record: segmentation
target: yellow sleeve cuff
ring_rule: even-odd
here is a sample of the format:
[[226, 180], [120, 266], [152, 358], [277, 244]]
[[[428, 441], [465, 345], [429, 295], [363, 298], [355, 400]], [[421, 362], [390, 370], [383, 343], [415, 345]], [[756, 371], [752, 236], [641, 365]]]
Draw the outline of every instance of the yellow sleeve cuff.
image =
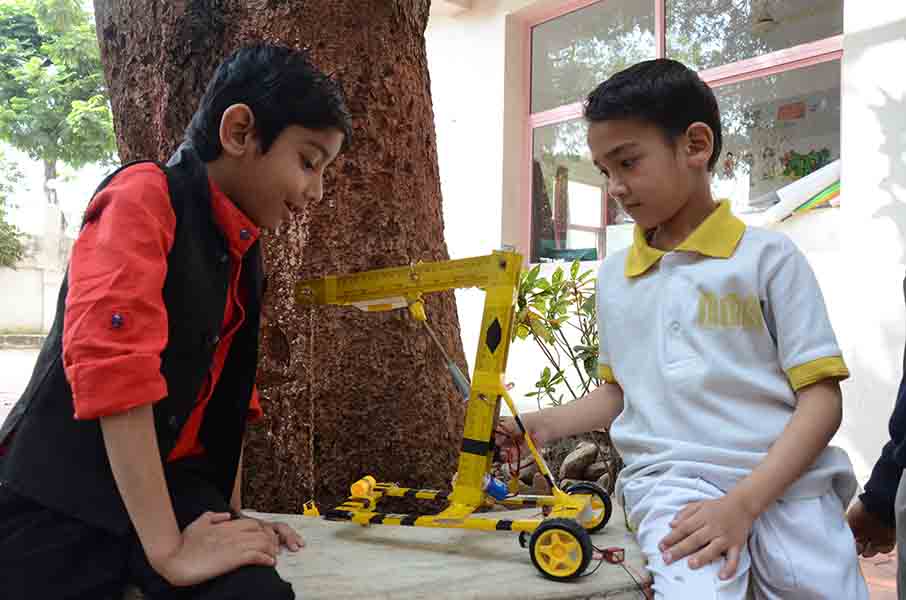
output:
[[848, 378], [850, 374], [841, 356], [832, 356], [818, 359], [793, 367], [786, 372], [787, 376], [794, 391], [798, 391], [802, 388], [825, 379], [831, 379], [842, 380]]
[[609, 365], [599, 364], [598, 367], [598, 378], [604, 381], [604, 382], [613, 384], [617, 382], [616, 381], [612, 370]]

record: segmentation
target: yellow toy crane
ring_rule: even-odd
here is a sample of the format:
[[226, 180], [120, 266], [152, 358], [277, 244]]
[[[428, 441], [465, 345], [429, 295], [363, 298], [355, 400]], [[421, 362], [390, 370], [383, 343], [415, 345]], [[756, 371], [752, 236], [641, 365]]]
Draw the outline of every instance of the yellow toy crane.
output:
[[[585, 572], [594, 551], [589, 534], [604, 528], [612, 513], [612, 503], [606, 491], [592, 483], [580, 483], [565, 491], [560, 489], [524, 426], [503, 381], [512, 331], [522, 258], [518, 253], [503, 250], [482, 257], [425, 263], [299, 282], [295, 288], [295, 298], [298, 305], [345, 305], [369, 312], [407, 309], [414, 319], [424, 323], [433, 340], [441, 347], [428, 322], [421, 294], [461, 288], [480, 287], [486, 295], [475, 367], [471, 386], [448, 356], [443, 354], [456, 384], [467, 400], [463, 439], [452, 492], [404, 488], [392, 483], [381, 483], [369, 474], [352, 484], [350, 497], [339, 506], [323, 513], [325, 520], [350, 521], [365, 526], [374, 524], [519, 532], [521, 545], [528, 545], [532, 562], [544, 576], [556, 580], [570, 580]], [[501, 402], [505, 402], [517, 423], [534, 460], [551, 489], [551, 495], [512, 495], [491, 474], [495, 445], [494, 438]], [[437, 514], [429, 515], [377, 513], [376, 504], [383, 496], [448, 501], [448, 508]], [[512, 520], [485, 518], [473, 515], [478, 508], [496, 503], [511, 508], [546, 507], [546, 518]], [[320, 515], [313, 503], [307, 504], [305, 514]]]

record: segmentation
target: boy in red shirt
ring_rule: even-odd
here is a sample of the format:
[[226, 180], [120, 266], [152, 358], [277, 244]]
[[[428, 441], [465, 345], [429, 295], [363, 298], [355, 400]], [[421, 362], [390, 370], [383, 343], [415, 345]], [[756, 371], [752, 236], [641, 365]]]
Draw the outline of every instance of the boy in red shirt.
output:
[[0, 430], [0, 579], [5, 599], [120, 598], [126, 583], [136, 583], [149, 598], [225, 599], [229, 598], [294, 599], [291, 586], [278, 576], [274, 567], [280, 544], [295, 552], [303, 545], [299, 535], [284, 524], [265, 523], [240, 516], [241, 451], [246, 422], [262, 414], [254, 384], [263, 280], [259, 235], [262, 228], [273, 229], [306, 203], [321, 201], [323, 173], [348, 141], [352, 121], [340, 88], [311, 64], [305, 52], [265, 44], [238, 50], [218, 67], [186, 132], [186, 141], [165, 166], [148, 161], [123, 167], [103, 182], [91, 201], [62, 286], [56, 317], [27, 389]]

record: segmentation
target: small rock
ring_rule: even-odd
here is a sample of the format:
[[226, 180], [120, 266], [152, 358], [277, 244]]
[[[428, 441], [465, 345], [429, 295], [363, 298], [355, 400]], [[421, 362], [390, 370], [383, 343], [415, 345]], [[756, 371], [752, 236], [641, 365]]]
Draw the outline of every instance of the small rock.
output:
[[543, 475], [540, 472], [535, 474], [533, 478], [532, 489], [533, 493], [539, 495], [548, 495], [551, 493], [551, 489], [549, 485]]
[[586, 442], [581, 442], [563, 461], [560, 467], [559, 474], [560, 479], [581, 479], [587, 467], [595, 461], [599, 450], [595, 444]]
[[520, 470], [520, 480], [527, 484], [531, 484], [534, 479], [534, 475], [538, 472], [538, 467], [533, 461], [522, 466]]
[[585, 471], [583, 479], [591, 481], [596, 481], [603, 475], [610, 472], [609, 466], [606, 462], [598, 461], [591, 464]]
[[597, 484], [609, 493], [613, 493], [612, 486], [611, 477], [610, 473], [605, 473], [597, 480]]

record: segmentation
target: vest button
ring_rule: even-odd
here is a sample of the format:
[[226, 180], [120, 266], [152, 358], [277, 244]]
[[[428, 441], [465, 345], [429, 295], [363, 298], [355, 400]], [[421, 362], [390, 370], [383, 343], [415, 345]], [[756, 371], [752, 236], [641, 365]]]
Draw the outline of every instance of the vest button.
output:
[[179, 423], [177, 418], [174, 414], [169, 417], [168, 423], [171, 428], [175, 430], [179, 428]]
[[244, 241], [250, 239], [251, 235], [248, 229], [242, 229], [240, 230], [239, 235], [240, 239]]
[[229, 255], [225, 253], [219, 257], [220, 264], [226, 264], [229, 260]]

